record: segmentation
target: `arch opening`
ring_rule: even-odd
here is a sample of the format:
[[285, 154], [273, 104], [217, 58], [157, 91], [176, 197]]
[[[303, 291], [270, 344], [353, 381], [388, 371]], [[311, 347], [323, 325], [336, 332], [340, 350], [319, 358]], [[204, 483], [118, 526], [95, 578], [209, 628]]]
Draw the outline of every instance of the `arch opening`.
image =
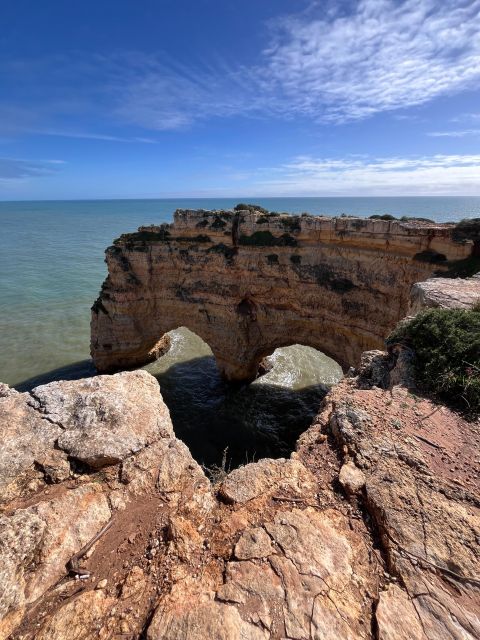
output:
[[267, 358], [269, 371], [249, 384], [231, 384], [223, 377], [210, 348], [199, 336], [184, 326], [169, 332], [171, 347], [167, 353], [145, 367], [159, 382], [163, 398], [169, 408], [176, 435], [186, 443], [196, 460], [207, 468], [221, 465], [225, 449], [227, 470], [264, 457], [284, 457], [290, 454], [299, 435], [308, 428], [331, 384], [336, 383], [342, 375], [341, 367], [322, 353], [308, 346], [294, 344], [276, 349]]

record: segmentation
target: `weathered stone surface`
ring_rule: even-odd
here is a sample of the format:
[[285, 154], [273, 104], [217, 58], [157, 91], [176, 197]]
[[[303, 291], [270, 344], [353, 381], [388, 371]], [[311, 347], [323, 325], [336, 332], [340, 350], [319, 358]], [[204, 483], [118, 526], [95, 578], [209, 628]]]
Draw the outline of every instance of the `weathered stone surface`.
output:
[[26, 603], [34, 602], [40, 596], [65, 573], [65, 564], [72, 555], [93, 537], [110, 516], [110, 512], [106, 499], [98, 485], [85, 485], [46, 502], [41, 502], [26, 509], [19, 509], [10, 517], [3, 516], [0, 520], [0, 576], [2, 587], [0, 598], [0, 636], [3, 639], [19, 622], [23, 614]]
[[414, 315], [423, 308], [430, 307], [436, 307], [450, 309], [469, 309], [475, 304], [480, 302], [480, 273], [474, 277], [463, 279], [458, 278], [454, 279], [446, 278], [433, 278], [423, 282], [415, 283], [412, 288], [409, 314]]
[[243, 532], [235, 546], [235, 557], [239, 560], [245, 560], [268, 557], [274, 550], [272, 546], [270, 538], [267, 534], [264, 529], [260, 527], [257, 527]]
[[97, 377], [76, 381], [63, 381], [37, 387], [32, 392], [36, 408], [40, 411], [51, 421], [61, 426], [63, 431], [59, 434], [57, 442], [59, 447], [73, 457], [95, 468], [117, 463], [162, 437], [171, 437], [173, 433], [168, 410], [158, 391], [158, 384], [152, 376], [142, 370], [113, 376]]
[[267, 633], [243, 620], [235, 607], [217, 602], [212, 602], [192, 607], [192, 603], [179, 603], [175, 609], [164, 612], [160, 609], [155, 615], [149, 628], [147, 636], [148, 640], [203, 640], [210, 638], [217, 640], [256, 640], [267, 640]]
[[[378, 353], [363, 359], [365, 380], [346, 378], [329, 393], [315, 422], [299, 440], [298, 449], [289, 460], [263, 460], [232, 471], [219, 488], [221, 500], [216, 500], [208, 480], [183, 443], [175, 439], [167, 416], [154, 441], [128, 454], [119, 465], [69, 474], [64, 451], [57, 449], [56, 440], [44, 439], [37, 455], [17, 476], [25, 479], [33, 468], [55, 485], [40, 483], [35, 493], [19, 493], [0, 514], [0, 640], [59, 640], [124, 637], [157, 639], [348, 640], [476, 640], [479, 636], [480, 583], [478, 577], [480, 526], [478, 491], [480, 435], [476, 425], [398, 385], [385, 390], [373, 383], [374, 379], [399, 380], [386, 357]], [[89, 410], [83, 380], [76, 389], [43, 391], [32, 408], [33, 397], [0, 387], [0, 401], [15, 399], [8, 412], [16, 418], [15, 437], [22, 437], [21, 420], [45, 422], [61, 434], [102, 418], [97, 405]], [[157, 384], [143, 384], [144, 374], [121, 374], [122, 385], [105, 375], [98, 378], [104, 389], [100, 406], [118, 408], [118, 392], [127, 394], [148, 419], [148, 406], [161, 402]], [[65, 563], [111, 519], [113, 525], [81, 562], [93, 576], [85, 582], [67, 578]], [[138, 436], [138, 416], [124, 397], [133, 435]], [[62, 413], [62, 404], [73, 402], [72, 423]], [[338, 485], [339, 477], [356, 494], [348, 499]], [[117, 431], [128, 441], [127, 424], [115, 422]]]
[[35, 459], [43, 456], [47, 450], [51, 449], [56, 439], [61, 434], [61, 429], [42, 417], [39, 412], [28, 406], [27, 401], [31, 397], [27, 394], [21, 394], [3, 384], [3, 389], [0, 395], [0, 440], [2, 444], [0, 448], [0, 502], [10, 499], [23, 492], [23, 487], [34, 475], [33, 470]]
[[[474, 638], [480, 635], [478, 565], [479, 561], [480, 517], [478, 506], [479, 459], [473, 452], [478, 450], [480, 435], [476, 426], [445, 408], [413, 395], [401, 387], [394, 387], [386, 393], [376, 387], [368, 390], [357, 387], [357, 381], [345, 379], [327, 397], [327, 405], [322, 414], [323, 427], [331, 429], [340, 447], [344, 448], [366, 475], [366, 505], [380, 534], [391, 572], [401, 578], [405, 592], [395, 589], [389, 594], [382, 594], [379, 607], [379, 627], [382, 638], [418, 637], [433, 640], [444, 638]], [[411, 615], [411, 637], [395, 620], [396, 607], [407, 616]]]
[[107, 251], [108, 276], [92, 312], [91, 354], [99, 371], [108, 371], [142, 364], [155, 358], [160, 340], [165, 333], [180, 326], [187, 326], [210, 345], [220, 368], [227, 378], [239, 380], [253, 379], [263, 358], [279, 347], [298, 342], [319, 349], [347, 367], [357, 365], [363, 350], [383, 348], [385, 338], [407, 311], [411, 284], [426, 279], [444, 266], [423, 259], [424, 254], [441, 254], [447, 260], [463, 259], [470, 255], [473, 244], [456, 242], [452, 238], [453, 226], [428, 223], [424, 224], [348, 218], [330, 218], [315, 216], [266, 216], [260, 213], [187, 211], [180, 210], [175, 213], [173, 225], [140, 228], [138, 233], [122, 235]]
[[37, 549], [40, 545], [46, 526], [46, 522], [30, 510], [19, 510], [10, 517], [0, 516], [0, 639], [4, 640], [19, 623], [25, 610], [25, 574], [28, 568], [32, 563]]
[[386, 591], [381, 592], [378, 605], [376, 611], [376, 619], [378, 626], [378, 640], [422, 640], [426, 637], [423, 632], [420, 620], [414, 604], [405, 591], [392, 583]]
[[37, 566], [29, 578], [26, 590], [27, 602], [33, 602], [65, 573], [65, 565], [73, 554], [91, 540], [94, 536], [110, 518], [111, 514], [106, 497], [98, 484], [87, 484], [64, 494], [47, 502], [41, 502], [27, 509], [45, 523], [44, 534], [40, 545], [36, 550], [36, 560]]
[[189, 520], [178, 516], [174, 516], [170, 518], [168, 525], [168, 538], [178, 557], [184, 560], [189, 560], [192, 555], [199, 552], [202, 546], [204, 540]]
[[355, 494], [361, 492], [366, 482], [365, 474], [352, 462], [350, 461], [342, 465], [339, 476], [339, 481], [348, 494]]
[[193, 459], [187, 446], [175, 438], [169, 440], [163, 439], [123, 462], [120, 476], [122, 483], [126, 485], [129, 493], [137, 495], [154, 490], [165, 496], [169, 503], [173, 505], [181, 501], [184, 507], [207, 512], [213, 508], [215, 501], [212, 494], [211, 485], [198, 463]]
[[347, 518], [332, 510], [318, 511], [309, 508], [278, 512], [273, 522], [265, 522], [264, 527], [271, 537], [275, 551], [269, 555], [267, 564], [252, 561], [230, 562], [227, 567], [225, 582], [217, 591], [217, 599], [235, 603], [244, 619], [267, 630], [270, 638], [324, 638], [329, 640], [369, 638], [370, 628], [364, 623], [368, 617], [369, 590], [375, 589], [375, 578], [372, 574], [369, 557], [361, 536], [352, 532]]
[[102, 621], [115, 602], [115, 598], [107, 597], [103, 591], [96, 590], [86, 592], [61, 607], [57, 612], [40, 630], [36, 636], [36, 640], [91, 640], [95, 638], [99, 640], [105, 640], [112, 637], [113, 629], [109, 629]]
[[234, 503], [244, 503], [258, 497], [274, 493], [290, 495], [291, 493], [306, 496], [315, 491], [315, 480], [311, 473], [298, 460], [272, 459], [264, 459], [254, 463], [248, 464], [232, 471], [222, 483], [218, 491], [224, 500]]

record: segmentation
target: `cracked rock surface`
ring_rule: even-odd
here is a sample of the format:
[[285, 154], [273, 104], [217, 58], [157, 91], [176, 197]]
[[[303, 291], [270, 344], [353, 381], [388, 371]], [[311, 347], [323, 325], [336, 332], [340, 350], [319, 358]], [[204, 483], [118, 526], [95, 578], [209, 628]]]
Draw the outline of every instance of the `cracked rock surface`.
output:
[[[465, 422], [461, 417], [391, 381], [403, 379], [399, 372], [390, 372], [385, 354], [376, 351], [363, 359], [361, 376], [346, 378], [329, 392], [314, 423], [300, 438], [290, 459], [261, 460], [235, 470], [213, 487], [184, 444], [176, 438], [156, 380], [145, 372], [131, 372], [71, 382], [50, 383], [23, 395], [0, 385], [0, 427], [6, 445], [0, 452], [0, 640], [162, 639], [171, 640], [356, 640], [473, 640], [480, 637], [479, 519], [479, 424]], [[68, 571], [68, 561], [80, 552], [81, 579]]]

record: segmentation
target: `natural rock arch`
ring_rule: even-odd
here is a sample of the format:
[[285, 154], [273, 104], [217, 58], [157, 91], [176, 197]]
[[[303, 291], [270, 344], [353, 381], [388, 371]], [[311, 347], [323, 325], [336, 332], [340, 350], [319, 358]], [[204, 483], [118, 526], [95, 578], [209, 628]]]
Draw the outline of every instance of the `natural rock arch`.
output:
[[140, 228], [138, 232], [121, 236], [106, 252], [108, 274], [99, 297], [92, 309], [91, 354], [99, 371], [112, 371], [141, 365], [158, 357], [168, 346], [167, 332], [183, 325], [201, 337], [210, 347], [222, 372], [229, 380], [249, 380], [255, 378], [260, 360], [279, 347], [297, 343], [316, 348], [338, 361], [344, 367], [357, 364], [362, 351], [383, 347], [385, 336], [408, 311], [410, 290], [413, 283], [424, 280], [453, 261], [464, 259], [472, 253], [472, 242], [453, 239], [453, 225], [361, 219], [279, 215], [248, 211], [232, 212], [185, 211], [178, 210], [173, 224]]

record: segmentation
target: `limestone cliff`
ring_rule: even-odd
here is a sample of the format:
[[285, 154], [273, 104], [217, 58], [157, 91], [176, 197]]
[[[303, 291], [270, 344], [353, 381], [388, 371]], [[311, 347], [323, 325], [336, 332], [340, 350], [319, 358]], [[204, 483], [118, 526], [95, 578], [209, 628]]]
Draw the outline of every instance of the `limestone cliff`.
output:
[[121, 236], [106, 252], [108, 274], [99, 297], [92, 309], [91, 353], [98, 371], [110, 371], [141, 365], [155, 358], [169, 346], [164, 333], [181, 326], [187, 326], [209, 344], [223, 373], [231, 380], [247, 380], [255, 377], [260, 360], [278, 347], [296, 343], [312, 346], [331, 356], [345, 367], [358, 364], [362, 351], [383, 347], [385, 337], [408, 310], [411, 285], [472, 254], [473, 242], [455, 237], [453, 225], [346, 218], [277, 215], [248, 211], [228, 212], [188, 211], [180, 210], [175, 213], [174, 224], [139, 228], [138, 232]]

